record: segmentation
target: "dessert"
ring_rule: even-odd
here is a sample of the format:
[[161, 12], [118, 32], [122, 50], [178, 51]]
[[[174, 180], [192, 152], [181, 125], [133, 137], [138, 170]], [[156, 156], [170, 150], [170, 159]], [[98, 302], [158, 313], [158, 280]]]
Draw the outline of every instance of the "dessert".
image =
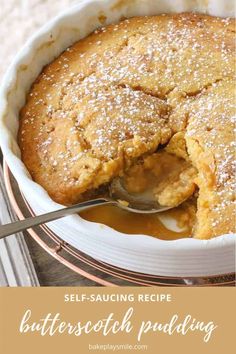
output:
[[[119, 175], [125, 178], [127, 184], [137, 192], [152, 182], [155, 196], [161, 204], [175, 206], [182, 199], [193, 205], [197, 199], [196, 219], [192, 231], [194, 237], [204, 239], [235, 231], [234, 204], [235, 173], [234, 168], [234, 95], [235, 57], [234, 20], [190, 13], [128, 18], [117, 24], [101, 28], [69, 48], [45, 68], [32, 87], [20, 115], [19, 142], [23, 161], [35, 181], [43, 186], [54, 200], [65, 205], [72, 204], [93, 196], [101, 187], [105, 189], [112, 179]], [[151, 182], [147, 177], [147, 171], [151, 172]], [[134, 176], [138, 172], [139, 177], [134, 184]], [[163, 179], [163, 172], [168, 174], [168, 178]]]

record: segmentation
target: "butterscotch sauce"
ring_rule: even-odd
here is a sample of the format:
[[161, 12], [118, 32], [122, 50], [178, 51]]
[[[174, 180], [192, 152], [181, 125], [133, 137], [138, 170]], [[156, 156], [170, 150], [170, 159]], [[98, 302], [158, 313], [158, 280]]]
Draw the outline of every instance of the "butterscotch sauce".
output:
[[174, 219], [178, 222], [182, 220], [182, 224], [184, 223], [185, 228], [184, 231], [177, 232], [167, 229], [159, 219], [158, 214], [137, 214], [126, 211], [114, 206], [107, 205], [109, 206], [99, 206], [80, 213], [81, 217], [89, 221], [95, 222], [107, 225], [116, 230], [128, 234], [144, 234], [156, 237], [163, 240], [175, 240], [175, 239], [191, 237], [192, 221], [191, 223], [192, 214], [189, 210], [189, 206], [176, 208], [162, 213], [162, 215], [168, 216]]

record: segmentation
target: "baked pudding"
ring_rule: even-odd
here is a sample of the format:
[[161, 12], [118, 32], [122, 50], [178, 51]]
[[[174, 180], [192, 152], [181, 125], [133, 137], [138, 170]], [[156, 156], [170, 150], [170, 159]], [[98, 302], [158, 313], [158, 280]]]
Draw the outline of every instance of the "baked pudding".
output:
[[[51, 197], [61, 204], [68, 205], [106, 193], [106, 188], [115, 177], [122, 176], [129, 191], [138, 193], [151, 185], [158, 202], [163, 205], [177, 206], [180, 200], [185, 200], [182, 205], [173, 210], [180, 224], [187, 225], [187, 230], [180, 235], [204, 239], [235, 232], [235, 206], [234, 196], [235, 182], [234, 157], [235, 151], [234, 136], [235, 96], [235, 23], [233, 19], [225, 19], [202, 15], [185, 13], [179, 14], [132, 18], [101, 28], [69, 48], [45, 68], [32, 86], [20, 115], [20, 125], [18, 139], [22, 154], [22, 159], [34, 180], [45, 188]], [[137, 215], [128, 215], [109, 206], [102, 209], [84, 212], [82, 216], [90, 220], [102, 222], [116, 228], [118, 224], [124, 232], [149, 234], [162, 238], [160, 231], [173, 238], [177, 236], [163, 229], [157, 216], [141, 216], [137, 222]]]

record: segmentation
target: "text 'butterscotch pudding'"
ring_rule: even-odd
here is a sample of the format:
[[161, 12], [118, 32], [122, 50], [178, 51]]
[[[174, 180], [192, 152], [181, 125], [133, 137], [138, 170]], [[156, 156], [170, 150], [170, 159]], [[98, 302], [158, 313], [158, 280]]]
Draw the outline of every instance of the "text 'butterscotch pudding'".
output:
[[[69, 205], [98, 194], [100, 190], [104, 191], [114, 177], [122, 176], [128, 189], [135, 193], [143, 190], [153, 184], [153, 192], [161, 205], [177, 206], [180, 199], [187, 201], [173, 212], [183, 211], [179, 219], [186, 222], [186, 209], [190, 217], [188, 235], [204, 239], [235, 232], [235, 171], [234, 167], [235, 153], [234, 128], [235, 106], [235, 20], [188, 13], [180, 14], [130, 18], [114, 25], [101, 28], [69, 48], [45, 68], [32, 87], [20, 115], [20, 126], [18, 138], [23, 161], [36, 182], [43, 186], [54, 200], [62, 204]], [[114, 206], [112, 212], [104, 211], [106, 215], [97, 219], [115, 228], [115, 217], [121, 225], [135, 216], [121, 215], [123, 211], [114, 212]], [[154, 216], [139, 218], [139, 232], [157, 236]], [[96, 210], [84, 213], [84, 217], [96, 221]], [[121, 231], [129, 232], [125, 226]]]

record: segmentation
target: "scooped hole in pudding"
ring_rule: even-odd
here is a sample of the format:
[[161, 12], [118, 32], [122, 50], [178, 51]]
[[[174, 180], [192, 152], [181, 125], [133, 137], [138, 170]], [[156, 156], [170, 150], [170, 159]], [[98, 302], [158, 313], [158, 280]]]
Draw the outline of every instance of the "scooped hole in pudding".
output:
[[132, 166], [128, 171], [124, 173], [123, 180], [124, 187], [125, 187], [129, 194], [137, 194], [152, 193], [153, 198], [162, 206], [176, 207], [192, 196], [196, 190], [196, 185], [195, 181], [197, 176], [197, 171], [195, 167], [193, 167], [188, 157], [183, 133], [180, 132], [174, 135], [166, 147], [149, 156], [144, 157], [138, 161], [138, 163]]

